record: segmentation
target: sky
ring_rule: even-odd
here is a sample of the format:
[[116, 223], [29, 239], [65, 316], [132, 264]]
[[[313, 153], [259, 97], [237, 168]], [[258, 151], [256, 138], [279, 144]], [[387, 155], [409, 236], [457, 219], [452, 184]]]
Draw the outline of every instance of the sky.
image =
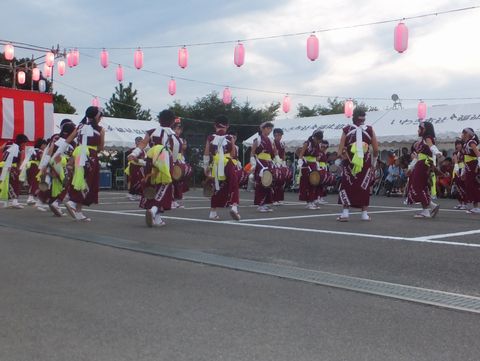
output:
[[[401, 55], [393, 49], [393, 34], [395, 23], [317, 33], [320, 44], [320, 56], [315, 62], [306, 57], [306, 35], [260, 40], [245, 41], [245, 65], [237, 68], [233, 62], [234, 43], [188, 47], [190, 64], [183, 70], [177, 64], [178, 47], [151, 49], [145, 47], [244, 39], [318, 30], [413, 16], [480, 5], [480, 1], [412, 0], [397, 1], [375, 0], [356, 1], [352, 0], [323, 1], [319, 0], [165, 1], [80, 1], [55, 0], [45, 1], [23, 0], [21, 6], [5, 5], [0, 30], [0, 39], [66, 49], [80, 48], [80, 65], [66, 71], [64, 77], [54, 74], [54, 91], [64, 94], [80, 114], [92, 103], [92, 94], [99, 97], [102, 104], [111, 97], [117, 84], [115, 73], [117, 65], [111, 64], [105, 69], [100, 66], [100, 48], [108, 49], [110, 61], [124, 65], [125, 83], [132, 82], [143, 109], [150, 109], [154, 115], [175, 101], [186, 104], [213, 91], [222, 92], [225, 85], [229, 85], [236, 100], [242, 103], [248, 100], [254, 107], [282, 101], [285, 93], [306, 94], [302, 96], [291, 95], [292, 112], [278, 116], [294, 117], [299, 103], [309, 106], [326, 103], [326, 99], [310, 95], [350, 97], [382, 109], [392, 106], [391, 94], [398, 93], [404, 108], [416, 108], [419, 99], [478, 97], [470, 100], [426, 100], [428, 105], [467, 103], [480, 103], [480, 48], [477, 44], [480, 33], [480, 9], [406, 20], [409, 31], [409, 48]], [[133, 56], [135, 47], [144, 47], [144, 71], [133, 69]], [[170, 76], [217, 84], [218, 86], [177, 79], [177, 92], [173, 97], [167, 92]], [[32, 51], [16, 49], [16, 57], [32, 56]], [[233, 87], [244, 87], [276, 92], [280, 94], [237, 89]], [[378, 100], [364, 98], [384, 98]]]

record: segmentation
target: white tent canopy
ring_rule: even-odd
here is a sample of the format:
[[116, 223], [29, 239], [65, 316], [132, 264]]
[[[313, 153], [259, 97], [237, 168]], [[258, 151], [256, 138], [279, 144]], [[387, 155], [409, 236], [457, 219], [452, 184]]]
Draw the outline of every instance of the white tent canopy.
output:
[[[418, 128], [417, 109], [406, 109], [404, 110], [387, 110], [367, 112], [366, 124], [372, 125], [377, 136], [381, 148], [394, 148], [402, 146], [409, 146], [418, 139]], [[428, 107], [427, 112], [427, 120], [434, 124], [438, 144], [445, 149], [453, 148], [455, 140], [464, 128], [471, 127], [480, 135], [480, 104], [463, 104], [459, 105], [447, 105]], [[282, 139], [285, 143], [288, 151], [294, 151], [304, 143], [314, 130], [319, 128], [323, 130], [325, 139], [332, 145], [338, 145], [341, 135], [341, 131], [344, 126], [351, 123], [351, 119], [347, 119], [343, 114], [288, 119], [279, 119], [274, 122], [275, 128], [280, 128], [285, 132]], [[247, 146], [251, 146], [253, 141], [257, 135], [256, 133], [242, 143]]]
[[[146, 131], [154, 128], [158, 126], [158, 122], [154, 121], [145, 121], [128, 119], [103, 117], [100, 124], [105, 130], [105, 148], [110, 149], [127, 149], [135, 147], [135, 138], [139, 136], [143, 138]], [[57, 133], [60, 131], [60, 125], [61, 121], [66, 118], [70, 119], [76, 124], [78, 124], [84, 116], [79, 115], [63, 114], [55, 113], [54, 116], [55, 128], [54, 132]]]

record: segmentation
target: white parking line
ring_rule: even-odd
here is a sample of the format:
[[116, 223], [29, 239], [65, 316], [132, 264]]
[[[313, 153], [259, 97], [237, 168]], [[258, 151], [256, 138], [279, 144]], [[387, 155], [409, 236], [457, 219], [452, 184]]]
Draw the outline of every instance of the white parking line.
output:
[[[445, 241], [438, 241], [427, 238], [428, 236], [414, 238], [362, 233], [352, 232], [317, 229], [271, 225], [265, 225], [248, 223], [244, 223], [232, 221], [218, 221], [205, 219], [201, 219], [182, 217], [166, 216], [162, 215], [162, 218], [203, 223], [212, 223], [221, 225], [240, 226], [258, 228], [263, 228], [275, 230], [282, 230], [313, 233], [328, 234], [362, 237], [363, 238], [371, 238], [389, 240], [401, 240], [410, 242], [445, 245], [476, 248], [480, 248], [480, 244], [472, 243], [455, 242]], [[90, 209], [84, 211], [91, 212], [113, 214], [141, 217], [143, 217], [143, 214], [138, 214], [114, 211], [94, 210]], [[439, 239], [444, 235], [437, 235]]]

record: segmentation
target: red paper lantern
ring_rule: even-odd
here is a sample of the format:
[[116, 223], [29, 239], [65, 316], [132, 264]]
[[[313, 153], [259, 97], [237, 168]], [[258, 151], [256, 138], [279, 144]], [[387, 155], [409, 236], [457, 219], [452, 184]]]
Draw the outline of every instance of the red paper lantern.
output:
[[24, 84], [26, 79], [26, 75], [24, 71], [19, 71], [17, 74], [17, 78], [18, 84], [24, 85], [22, 84]]
[[68, 66], [71, 68], [74, 67], [74, 56], [72, 51], [69, 51], [66, 56]]
[[99, 102], [98, 97], [94, 97], [92, 100], [92, 105], [97, 107], [99, 106]]
[[404, 23], [400, 22], [395, 28], [394, 33], [394, 47], [397, 52], [402, 53], [407, 49], [408, 45], [408, 29]]
[[354, 105], [353, 101], [350, 99], [348, 100], [346, 100], [344, 104], [344, 113], [347, 118], [348, 118], [352, 117], [353, 113]]
[[33, 68], [32, 73], [32, 80], [35, 81], [39, 81], [40, 79], [40, 69], [36, 67], [37, 68]]
[[143, 66], [143, 51], [139, 48], [135, 51], [134, 60], [134, 64], [137, 69], [141, 69]]
[[79, 53], [78, 49], [75, 48], [72, 53], [73, 55], [73, 66], [77, 66], [79, 63]]
[[14, 46], [11, 44], [5, 44], [4, 49], [4, 55], [6, 60], [9, 61], [13, 60], [14, 56]]
[[237, 67], [241, 67], [244, 63], [245, 57], [245, 49], [242, 43], [239, 42], [235, 47], [234, 54], [234, 62]]
[[108, 53], [104, 48], [101, 53], [100, 58], [101, 66], [105, 68], [107, 68], [108, 67], [109, 59]]
[[62, 76], [65, 74], [66, 68], [65, 61], [61, 60], [57, 62], [57, 66], [59, 75]]
[[169, 82], [168, 87], [169, 94], [173, 96], [176, 92], [176, 83], [175, 79], [172, 78]]
[[116, 70], [116, 77], [117, 81], [122, 82], [124, 77], [124, 74], [122, 66], [119, 64]]
[[43, 72], [45, 77], [47, 78], [51, 76], [52, 72], [52, 68], [50, 67], [45, 63], [44, 65], [44, 69]]
[[231, 104], [232, 100], [232, 95], [230, 90], [227, 86], [227, 88], [225, 88], [223, 92], [223, 96], [222, 100], [225, 105]]
[[53, 52], [47, 52], [46, 54], [45, 61], [46, 65], [51, 68], [52, 66], [53, 68], [55, 56]]
[[423, 120], [426, 118], [427, 107], [426, 103], [421, 100], [418, 105], [418, 109], [417, 113], [418, 119]]
[[289, 96], [287, 95], [286, 94], [283, 100], [282, 108], [285, 113], [288, 113], [290, 111], [291, 105], [291, 100]]
[[307, 40], [307, 56], [311, 61], [315, 61], [318, 58], [319, 54], [319, 42], [317, 37], [313, 34], [312, 33]]
[[188, 63], [188, 52], [185, 46], [181, 48], [180, 47], [178, 54], [178, 62], [179, 66], [183, 69], [187, 67]]

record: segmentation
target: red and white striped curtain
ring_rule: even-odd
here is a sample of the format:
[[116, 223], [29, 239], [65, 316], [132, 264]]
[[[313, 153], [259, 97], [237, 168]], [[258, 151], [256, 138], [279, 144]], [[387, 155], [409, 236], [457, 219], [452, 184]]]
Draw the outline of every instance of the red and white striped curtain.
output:
[[53, 96], [50, 94], [31, 91], [18, 90], [0, 87], [0, 141], [4, 141], [10, 139], [14, 139], [17, 134], [25, 134], [32, 143], [39, 138], [47, 138], [54, 134], [54, 117]]

